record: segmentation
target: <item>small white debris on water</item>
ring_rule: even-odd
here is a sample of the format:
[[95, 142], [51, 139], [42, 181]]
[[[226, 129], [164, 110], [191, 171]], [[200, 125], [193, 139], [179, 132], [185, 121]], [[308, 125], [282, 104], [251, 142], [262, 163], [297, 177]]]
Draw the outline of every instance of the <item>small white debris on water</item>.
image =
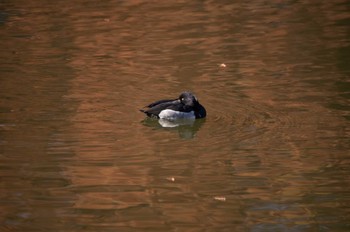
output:
[[173, 177], [170, 177], [166, 178], [168, 181], [175, 182], [175, 178]]
[[222, 196], [217, 196], [213, 198], [216, 200], [219, 201], [226, 201], [226, 197]]

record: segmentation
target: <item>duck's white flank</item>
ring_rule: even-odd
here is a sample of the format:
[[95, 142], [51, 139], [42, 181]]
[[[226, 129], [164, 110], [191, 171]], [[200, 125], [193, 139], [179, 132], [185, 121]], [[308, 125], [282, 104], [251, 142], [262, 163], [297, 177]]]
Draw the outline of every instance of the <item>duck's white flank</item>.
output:
[[180, 112], [169, 109], [167, 109], [160, 112], [159, 117], [161, 119], [173, 120], [180, 119], [195, 119], [195, 116], [194, 111], [186, 112]]

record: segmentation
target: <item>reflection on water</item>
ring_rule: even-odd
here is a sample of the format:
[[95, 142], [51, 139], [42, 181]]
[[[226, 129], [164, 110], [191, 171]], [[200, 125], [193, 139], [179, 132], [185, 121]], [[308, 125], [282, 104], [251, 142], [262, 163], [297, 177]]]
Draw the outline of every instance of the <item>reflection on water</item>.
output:
[[[173, 2], [111, 1], [61, 1], [55, 3], [17, 0], [9, 1], [0, 2], [0, 60], [0, 197], [0, 231], [283, 231], [349, 231], [350, 200], [349, 169], [349, 68], [350, 58], [349, 22], [350, 16], [347, 1], [271, 1], [228, 2], [222, 1]], [[197, 93], [209, 113], [206, 119], [173, 124], [160, 120], [146, 119], [137, 109], [144, 104], [144, 99], [175, 95], [189, 89]]]
[[146, 126], [158, 129], [162, 128], [169, 131], [177, 131], [179, 135], [180, 138], [186, 139], [190, 139], [194, 137], [196, 133], [200, 128], [205, 121], [205, 119], [181, 119], [173, 121], [162, 119], [147, 118], [141, 122]]

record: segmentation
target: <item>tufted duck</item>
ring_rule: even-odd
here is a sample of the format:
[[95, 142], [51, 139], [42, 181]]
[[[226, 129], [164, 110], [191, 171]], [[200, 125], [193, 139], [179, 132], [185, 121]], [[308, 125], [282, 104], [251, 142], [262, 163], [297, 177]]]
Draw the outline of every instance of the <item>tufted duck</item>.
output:
[[147, 115], [147, 116], [152, 117], [169, 120], [184, 119], [193, 119], [202, 118], [206, 117], [206, 111], [204, 107], [200, 104], [195, 96], [190, 92], [182, 92], [178, 99], [168, 100], [160, 100], [155, 102], [148, 105], [146, 110], [139, 110]]

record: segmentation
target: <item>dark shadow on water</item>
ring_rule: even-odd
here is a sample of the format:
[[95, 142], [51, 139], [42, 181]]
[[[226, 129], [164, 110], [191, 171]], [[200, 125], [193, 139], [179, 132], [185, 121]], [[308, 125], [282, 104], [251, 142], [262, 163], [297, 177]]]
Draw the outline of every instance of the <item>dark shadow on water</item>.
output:
[[192, 120], [186, 119], [171, 121], [166, 120], [162, 119], [149, 118], [145, 118], [141, 123], [146, 126], [151, 127], [155, 129], [167, 130], [168, 131], [178, 132], [180, 138], [187, 139], [192, 139], [199, 130], [204, 123], [205, 123], [205, 119], [200, 119]]

